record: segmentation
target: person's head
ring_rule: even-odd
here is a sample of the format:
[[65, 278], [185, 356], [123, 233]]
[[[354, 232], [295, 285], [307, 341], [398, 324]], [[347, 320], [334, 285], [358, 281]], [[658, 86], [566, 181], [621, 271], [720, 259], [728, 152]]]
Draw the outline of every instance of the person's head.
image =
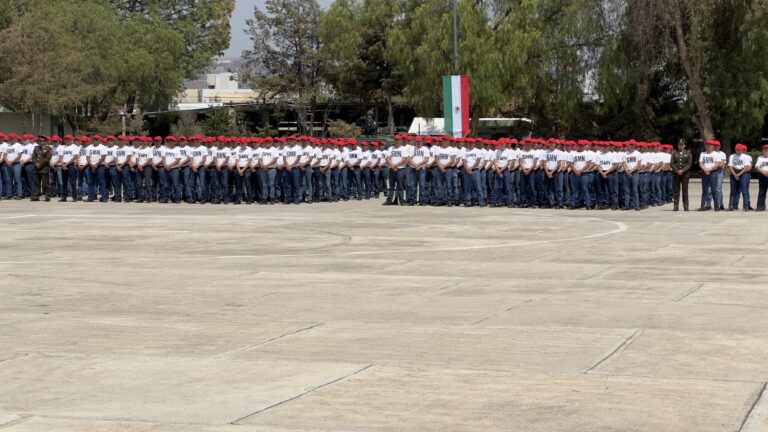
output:
[[707, 153], [710, 153], [716, 150], [716, 147], [719, 147], [719, 142], [715, 140], [706, 140], [705, 143], [705, 149]]
[[177, 141], [176, 137], [172, 136], [167, 136], [165, 140], [165, 143], [167, 147], [172, 149], [173, 148], [176, 146], [177, 142]]
[[735, 150], [736, 154], [740, 155], [744, 153], [747, 149], [747, 146], [743, 144], [739, 143], [735, 145]]
[[682, 138], [678, 140], [677, 145], [677, 149], [682, 152], [683, 151], [686, 149], [686, 141]]
[[764, 157], [768, 157], [768, 144], [767, 144], [762, 147]]

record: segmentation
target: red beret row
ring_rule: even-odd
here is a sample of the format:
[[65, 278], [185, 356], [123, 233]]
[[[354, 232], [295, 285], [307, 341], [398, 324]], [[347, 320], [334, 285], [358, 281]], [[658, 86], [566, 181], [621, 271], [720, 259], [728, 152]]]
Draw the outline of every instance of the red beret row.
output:
[[402, 135], [395, 135], [393, 139], [404, 141], [426, 142], [426, 143], [447, 141], [461, 143], [477, 143], [487, 145], [516, 144], [520, 145], [535, 144], [549, 146], [553, 145], [572, 146], [596, 146], [615, 147], [630, 146], [654, 148], [667, 149], [673, 149], [673, 146], [656, 142], [641, 142], [633, 140], [627, 141], [596, 141], [580, 140], [576, 141], [551, 138], [547, 140], [529, 137], [519, 141], [513, 138], [500, 138], [497, 140], [488, 140], [480, 138], [456, 138], [448, 136], [442, 137], [435, 137], [427, 136], [425, 139], [420, 136]]

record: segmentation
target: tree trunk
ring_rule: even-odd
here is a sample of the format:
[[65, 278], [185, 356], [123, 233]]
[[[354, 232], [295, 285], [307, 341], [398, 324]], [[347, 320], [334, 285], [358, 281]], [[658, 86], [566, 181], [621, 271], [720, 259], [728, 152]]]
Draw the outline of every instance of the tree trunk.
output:
[[689, 55], [686, 44], [683, 26], [683, 19], [680, 7], [679, 0], [674, 0], [673, 15], [675, 30], [676, 42], [678, 49], [681, 63], [688, 79], [688, 83], [693, 101], [696, 109], [696, 121], [703, 139], [707, 140], [715, 138], [714, 129], [712, 125], [711, 115], [708, 108], [702, 85], [702, 81], [700, 71], [700, 63], [696, 61]]
[[394, 112], [392, 100], [392, 96], [388, 94], [387, 101], [387, 108], [388, 112], [387, 127], [388, 131], [386, 132], [390, 135], [394, 134]]

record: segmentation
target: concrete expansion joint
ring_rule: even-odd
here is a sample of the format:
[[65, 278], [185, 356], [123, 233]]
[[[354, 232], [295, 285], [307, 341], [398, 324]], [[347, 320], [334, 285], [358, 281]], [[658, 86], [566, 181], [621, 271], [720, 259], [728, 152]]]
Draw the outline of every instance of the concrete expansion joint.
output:
[[736, 432], [759, 432], [764, 430], [760, 427], [761, 420], [752, 420], [761, 417], [768, 417], [768, 396], [766, 396], [766, 391], [768, 388], [768, 382], [762, 382], [761, 386], [739, 426]]
[[346, 380], [373, 367], [373, 364], [368, 364], [340, 377], [316, 386], [310, 387], [304, 391], [294, 396], [255, 411], [239, 418], [229, 423], [232, 425], [241, 425], [246, 420], [261, 413], [295, 400], [320, 389]]
[[617, 355], [625, 350], [646, 331], [643, 329], [636, 329], [633, 333], [626, 337], [604, 356], [591, 366], [582, 373], [588, 374], [596, 369]]

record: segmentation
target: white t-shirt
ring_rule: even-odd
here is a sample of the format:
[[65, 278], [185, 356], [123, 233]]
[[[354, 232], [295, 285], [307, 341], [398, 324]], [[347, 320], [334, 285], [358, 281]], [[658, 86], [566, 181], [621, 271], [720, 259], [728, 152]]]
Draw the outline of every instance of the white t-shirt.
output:
[[545, 156], [546, 160], [545, 166], [547, 170], [551, 171], [557, 168], [558, 164], [561, 159], [561, 154], [560, 156], [561, 151], [557, 149], [553, 149], [550, 151], [546, 152]]
[[102, 156], [105, 156], [107, 152], [106, 146], [99, 144], [92, 144], [87, 147], [86, 150], [88, 158], [89, 163], [94, 164], [98, 163], [101, 160]]
[[126, 164], [133, 155], [135, 151], [133, 147], [128, 145], [121, 147], [116, 148], [116, 160], [117, 164], [122, 165]]
[[163, 164], [163, 157], [164, 153], [167, 148], [163, 145], [159, 146], [160, 147], [152, 146], [151, 149], [152, 157], [151, 162], [158, 166]]
[[276, 147], [272, 146], [271, 147], [263, 149], [262, 154], [261, 160], [263, 165], [269, 165], [279, 157], [279, 151]]
[[87, 146], [79, 145], [78, 144], [79, 149], [78, 156], [78, 165], [83, 166], [87, 165], [88, 163], [88, 155]]
[[379, 166], [382, 167], [387, 167], [387, 159], [390, 155], [390, 152], [388, 148], [383, 148], [385, 149], [380, 150], [381, 156], [380, 154], [380, 159]]
[[181, 150], [177, 147], [172, 148], [166, 148], [163, 153], [163, 161], [166, 168], [169, 169], [177, 168], [180, 166], [175, 163], [177, 159], [181, 159]]
[[747, 166], [752, 165], [752, 158], [749, 154], [744, 153], [740, 155], [734, 153], [730, 156], [729, 160], [729, 164], [735, 171], [739, 171], [743, 169]]
[[106, 158], [105, 156], [104, 164], [108, 166], [113, 164], [115, 163], [117, 147], [114, 145], [110, 146], [105, 146], [105, 152]]
[[442, 148], [442, 147], [436, 150], [436, 155], [439, 166], [445, 168], [451, 165], [451, 158], [456, 155], [457, 149], [453, 147], [449, 146], [448, 147]]
[[31, 144], [22, 145], [22, 147], [20, 161], [23, 164], [31, 161], [33, 153], [35, 149], [38, 145], [37, 143], [29, 143]]
[[240, 168], [245, 168], [249, 166], [252, 155], [252, 149], [248, 147], [242, 148], [238, 146], [235, 150], [235, 153], [237, 161], [237, 166]]
[[608, 152], [598, 151], [600, 152], [596, 152], [596, 162], [600, 167], [603, 171], [609, 171], [613, 166], [616, 162], [616, 158], [612, 153]]
[[413, 150], [412, 162], [415, 164], [419, 164], [429, 160], [432, 156], [429, 148], [423, 146], [421, 147], [414, 147]]
[[1, 159], [5, 156], [9, 144], [7, 142], [1, 141], [0, 142], [0, 159]]
[[636, 150], [631, 152], [627, 152], [624, 156], [623, 161], [626, 165], [629, 170], [632, 171], [639, 165], [643, 164], [644, 159], [644, 155]]
[[[480, 160], [482, 156], [479, 149], [475, 148], [471, 149], [464, 149], [462, 155], [463, 167], [473, 167], [476, 162]], [[478, 167], [482, 166], [479, 163], [477, 166]]]
[[371, 167], [372, 159], [372, 155], [369, 149], [366, 151], [361, 151], [360, 156], [360, 162], [361, 160], [360, 166], [363, 168], [369, 168]]
[[208, 145], [204, 145], [205, 151], [206, 161], [205, 159], [204, 167], [210, 167], [213, 163], [215, 157], [215, 153], [217, 149], [218, 148], [211, 146], [210, 148]]
[[536, 150], [532, 150], [528, 151], [524, 150], [519, 153], [519, 158], [521, 161], [521, 167], [525, 169], [531, 169], [534, 165], [534, 159], [536, 159]]
[[295, 144], [297, 145], [286, 147], [285, 150], [285, 154], [284, 154], [286, 165], [295, 165], [300, 159], [303, 155], [303, 149], [300, 144]]
[[226, 147], [213, 147], [214, 155], [215, 160], [216, 158], [216, 167], [221, 168], [227, 164], [227, 159], [229, 156], [229, 149]]
[[722, 161], [719, 152], [711, 152], [713, 153], [702, 152], [699, 158], [699, 162], [708, 170], [714, 169], [717, 164]]
[[192, 148], [189, 154], [192, 158], [192, 167], [198, 167], [203, 163], [203, 158], [208, 156], [208, 148], [203, 145]]
[[756, 161], [755, 166], [757, 168], [764, 170], [768, 169], [768, 157], [763, 156], [759, 156]]
[[64, 167], [70, 164], [79, 156], [80, 152], [81, 146], [73, 143], [69, 145], [62, 145], [62, 150], [61, 163]]
[[285, 162], [284, 158], [286, 150], [286, 147], [277, 147], [278, 156], [276, 160], [276, 167], [281, 168], [285, 166]]
[[302, 149], [302, 154], [300, 158], [299, 159], [299, 165], [301, 166], [305, 166], [311, 163], [314, 155], [314, 150], [311, 145], [307, 144]]
[[496, 153], [495, 157], [496, 167], [500, 169], [505, 169], [514, 155], [511, 149], [500, 149], [495, 152]]
[[56, 166], [60, 164], [61, 158], [63, 154], [64, 145], [63, 144], [53, 145], [52, 143], [51, 148], [51, 155], [50, 164]]
[[389, 157], [391, 162], [396, 168], [400, 169], [405, 167], [405, 161], [408, 156], [406, 147], [402, 146], [400, 147], [393, 147], [389, 149]]
[[20, 157], [21, 153], [23, 149], [23, 144], [17, 142], [15, 143], [8, 143], [6, 150], [6, 161], [13, 163], [19, 162], [18, 157]]
[[136, 162], [139, 166], [143, 167], [148, 164], [152, 156], [152, 147], [144, 147], [142, 148], [138, 148], [135, 152]]

